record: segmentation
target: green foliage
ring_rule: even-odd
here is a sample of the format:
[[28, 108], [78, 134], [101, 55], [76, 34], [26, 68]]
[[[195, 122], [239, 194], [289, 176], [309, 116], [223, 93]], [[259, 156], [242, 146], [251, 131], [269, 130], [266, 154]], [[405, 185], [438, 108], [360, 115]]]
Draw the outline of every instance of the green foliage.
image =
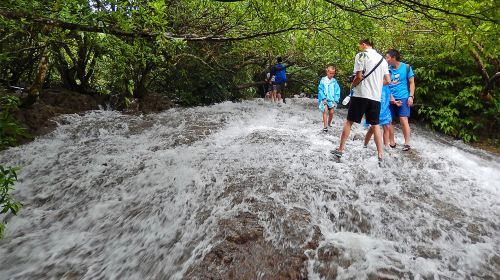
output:
[[[5, 214], [10, 213], [16, 216], [23, 205], [13, 197], [11, 193], [14, 184], [17, 180], [17, 173], [18, 169], [14, 168], [10, 168], [0, 165], [0, 214]], [[3, 222], [0, 222], [0, 239], [2, 239], [4, 235], [5, 225]]]
[[[448, 48], [450, 44], [443, 41], [435, 45], [421, 43], [417, 46], [422, 49], [414, 52], [424, 59], [417, 60], [414, 67], [418, 67], [415, 72], [417, 86], [416, 90], [418, 115], [434, 128], [447, 134], [462, 139], [466, 142], [477, 141], [481, 135], [497, 140], [499, 133], [500, 117], [498, 92], [494, 100], [487, 100], [483, 98], [484, 82], [478, 74], [473, 59], [469, 56], [464, 56], [463, 51], [459, 49]], [[434, 55], [425, 55], [426, 52]]]
[[1, 96], [0, 99], [0, 151], [10, 146], [15, 146], [20, 138], [30, 138], [30, 136], [25, 128], [24, 128], [13, 118], [12, 114], [17, 108], [20, 103], [19, 97], [12, 96], [6, 95], [8, 96]]
[[[466, 143], [485, 138], [498, 139], [500, 132], [500, 118], [498, 89], [494, 89], [491, 93], [492, 98], [485, 98], [485, 88], [487, 81], [480, 69], [484, 66], [484, 71], [490, 76], [499, 71], [498, 66], [498, 39], [498, 26], [491, 22], [472, 21], [450, 16], [443, 17], [443, 21], [431, 21], [417, 14], [402, 13], [407, 16], [409, 23], [394, 21], [388, 22], [387, 28], [380, 34], [391, 39], [385, 48], [395, 48], [401, 51], [403, 61], [410, 63], [414, 69], [416, 85], [415, 102], [413, 116], [423, 120], [431, 127], [452, 136], [463, 139]], [[492, 11], [491, 2], [485, 1], [467, 1], [441, 7], [460, 13], [469, 13], [475, 9], [484, 11], [488, 13]], [[477, 64], [480, 60], [482, 67]], [[496, 26], [495, 30], [490, 28]]]
[[187, 57], [177, 64], [177, 70], [166, 72], [164, 88], [167, 89], [167, 96], [181, 105], [184, 106], [205, 105], [226, 100], [235, 98], [228, 88], [231, 84], [231, 74], [229, 73], [223, 76], [212, 70], [210, 65], [206, 65], [198, 59], [191, 57]]
[[[393, 2], [340, 0], [336, 1], [315, 0], [277, 1], [249, 0], [118, 1], [114, 0], [89, 1], [85, 0], [7, 0], [0, 12], [26, 12], [34, 18], [42, 17], [86, 27], [98, 27], [91, 32], [36, 24], [28, 17], [21, 17], [14, 21], [0, 15], [0, 81], [5, 85], [29, 85], [36, 73], [36, 69], [42, 47], [50, 44], [50, 64], [58, 71], [51, 71], [46, 85], [63, 85], [82, 92], [93, 91], [121, 96], [126, 104], [131, 97], [142, 98], [148, 92], [162, 93], [181, 105], [187, 106], [209, 104], [226, 100], [236, 100], [255, 96], [255, 89], [240, 86], [255, 82], [274, 64], [276, 56], [284, 57], [290, 78], [288, 93], [292, 94], [304, 90], [309, 94], [315, 94], [318, 81], [326, 65], [337, 64], [337, 78], [344, 89], [349, 88], [345, 78], [351, 74], [354, 55], [358, 52], [357, 41], [362, 38], [372, 39], [380, 53], [392, 47], [401, 50], [404, 59], [415, 68], [417, 86], [415, 107], [419, 117], [436, 129], [471, 142], [481, 136], [497, 138], [499, 131], [498, 90], [485, 93], [486, 79], [499, 71], [498, 26], [498, 9], [495, 1], [413, 1], [405, 0]], [[241, 40], [218, 41], [213, 38], [246, 38]]]

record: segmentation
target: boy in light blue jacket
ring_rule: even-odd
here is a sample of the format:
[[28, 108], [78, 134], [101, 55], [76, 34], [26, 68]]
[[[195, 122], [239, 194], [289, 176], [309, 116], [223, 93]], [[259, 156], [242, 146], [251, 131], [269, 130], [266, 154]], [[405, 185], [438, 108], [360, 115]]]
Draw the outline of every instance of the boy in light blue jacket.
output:
[[326, 69], [326, 76], [321, 78], [318, 88], [318, 99], [319, 109], [322, 113], [324, 127], [322, 132], [328, 132], [328, 127], [332, 127], [331, 126], [333, 119], [334, 109], [339, 101], [340, 97], [340, 87], [337, 81], [334, 77], [336, 72], [336, 66], [328, 66]]

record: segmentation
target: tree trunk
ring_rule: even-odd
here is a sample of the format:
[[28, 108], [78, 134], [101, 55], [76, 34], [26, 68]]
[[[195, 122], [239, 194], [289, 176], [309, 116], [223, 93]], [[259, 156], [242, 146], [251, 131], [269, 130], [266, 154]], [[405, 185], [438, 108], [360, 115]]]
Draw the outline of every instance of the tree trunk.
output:
[[153, 63], [152, 62], [148, 62], [140, 75], [138, 80], [135, 83], [134, 90], [133, 94], [134, 98], [138, 98], [140, 99], [144, 97], [147, 93], [147, 89], [146, 86], [148, 78], [148, 77], [152, 71], [153, 67]]
[[[70, 90], [76, 90], [77, 85], [75, 81], [75, 72], [74, 67], [69, 67], [67, 62], [63, 52], [64, 52], [63, 48], [59, 48], [54, 50], [55, 56], [55, 64], [58, 71], [60, 75], [62, 83], [63, 83], [64, 87]], [[71, 53], [67, 54], [69, 55], [71, 60]]]
[[488, 72], [487, 74], [486, 68], [478, 52], [474, 49], [471, 49], [469, 50], [476, 63], [477, 68], [482, 77], [484, 82], [486, 83], [488, 82], [490, 78]]
[[90, 87], [89, 83], [94, 72], [94, 68], [99, 54], [99, 49], [96, 45], [97, 43], [88, 36], [92, 35], [86, 35], [82, 38], [75, 32], [72, 37], [76, 40], [77, 46], [76, 54], [65, 44], [57, 48], [56, 52], [56, 64], [65, 88], [79, 92], [83, 94], [89, 93]]
[[491, 91], [496, 85], [500, 77], [500, 72], [497, 72], [494, 76], [490, 78], [490, 79], [486, 85], [482, 93], [482, 98], [488, 101], [492, 102], [493, 100], [493, 96], [491, 95]]
[[41, 58], [38, 66], [38, 70], [35, 78], [32, 85], [28, 86], [26, 90], [28, 94], [26, 98], [22, 101], [21, 107], [28, 107], [34, 104], [38, 98], [43, 85], [48, 73], [49, 67], [48, 55], [49, 53], [47, 44], [45, 45], [42, 50]]

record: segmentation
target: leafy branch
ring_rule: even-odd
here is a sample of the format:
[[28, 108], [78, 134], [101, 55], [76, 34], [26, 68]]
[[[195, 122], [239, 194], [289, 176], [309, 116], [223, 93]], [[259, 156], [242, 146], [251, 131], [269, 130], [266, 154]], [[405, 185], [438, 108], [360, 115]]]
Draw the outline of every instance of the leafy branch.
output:
[[131, 32], [125, 31], [115, 26], [104, 26], [88, 25], [69, 22], [31, 14], [24, 12], [8, 11], [0, 9], [0, 16], [8, 19], [17, 20], [25, 20], [30, 22], [47, 26], [56, 27], [67, 30], [80, 31], [111, 34], [119, 37], [134, 38], [141, 38], [154, 39], [159, 36], [169, 40], [201, 41], [216, 42], [238, 41], [271, 36], [292, 31], [303, 30], [307, 30], [309, 26], [301, 25], [294, 25], [284, 28], [270, 31], [254, 33], [236, 37], [228, 37], [213, 35], [201, 36], [194, 34], [176, 34], [169, 32], [164, 32], [160, 33], [144, 31], [135, 31]]
[[[9, 212], [16, 215], [22, 206], [22, 204], [14, 199], [10, 192], [14, 189], [13, 186], [17, 180], [17, 176], [16, 171], [19, 169], [13, 168], [6, 168], [0, 164], [0, 214], [5, 214]], [[4, 234], [5, 228], [4, 223], [0, 222], [0, 239], [2, 239]]]

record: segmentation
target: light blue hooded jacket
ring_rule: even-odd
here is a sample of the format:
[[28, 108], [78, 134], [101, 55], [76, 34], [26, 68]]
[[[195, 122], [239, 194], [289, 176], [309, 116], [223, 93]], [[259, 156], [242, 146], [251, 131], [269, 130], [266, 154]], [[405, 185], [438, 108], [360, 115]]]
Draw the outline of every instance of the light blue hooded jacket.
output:
[[332, 109], [334, 105], [333, 102], [338, 103], [340, 98], [341, 89], [335, 78], [329, 79], [325, 75], [320, 81], [318, 88], [318, 103], [321, 108], [322, 106], [322, 102], [325, 98], [327, 101], [327, 106]]
[[[392, 122], [392, 117], [390, 109], [390, 97], [391, 93], [390, 86], [388, 85], [384, 85], [382, 90], [381, 101], [381, 105], [379, 119], [379, 125], [383, 126], [388, 125]], [[364, 127], [367, 128], [370, 126], [366, 123], [366, 118], [363, 122]]]

